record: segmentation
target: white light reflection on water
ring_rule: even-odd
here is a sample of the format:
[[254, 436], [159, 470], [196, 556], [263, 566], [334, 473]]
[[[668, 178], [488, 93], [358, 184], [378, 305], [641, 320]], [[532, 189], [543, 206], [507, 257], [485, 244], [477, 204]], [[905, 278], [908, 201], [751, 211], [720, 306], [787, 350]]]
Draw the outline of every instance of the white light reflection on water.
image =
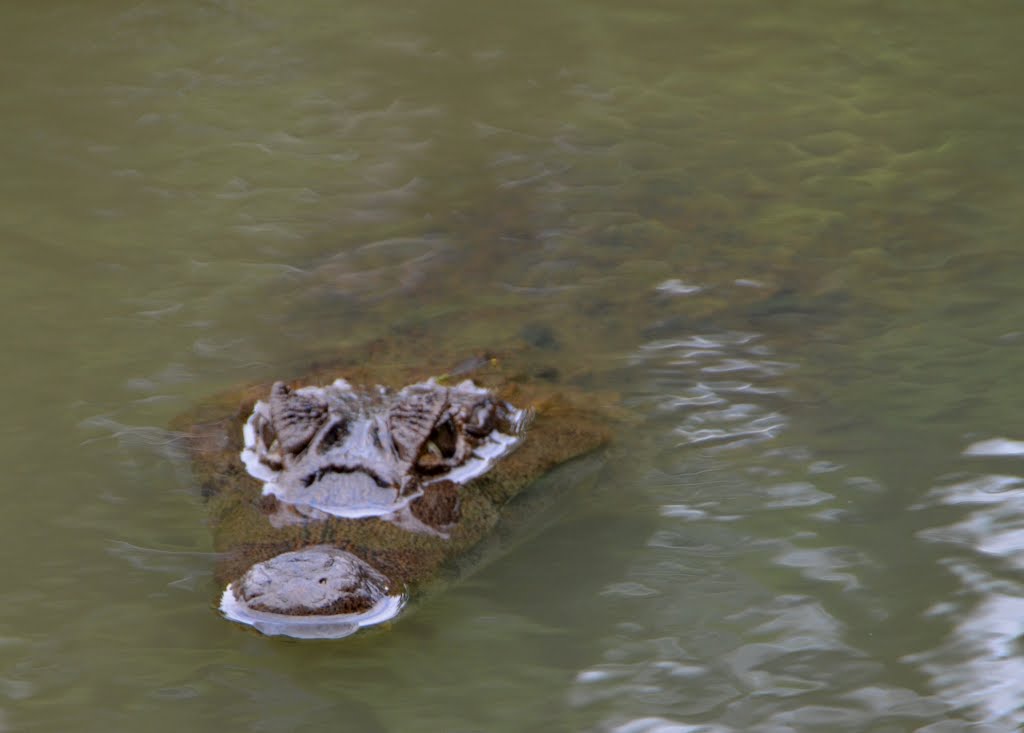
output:
[[994, 438], [976, 442], [970, 445], [964, 450], [963, 455], [980, 457], [985, 456], [1009, 456], [1020, 457], [1024, 456], [1024, 441], [1001, 438]]
[[[1009, 730], [1024, 727], [1024, 662], [1019, 641], [1024, 633], [1024, 584], [1000, 571], [1001, 564], [1019, 571], [1024, 568], [1024, 477], [1005, 474], [988, 474], [966, 478], [934, 489], [920, 509], [933, 505], [968, 509], [967, 515], [956, 522], [917, 533], [925, 541], [955, 544], [962, 552], [944, 559], [942, 564], [960, 581], [960, 588], [952, 598], [935, 602], [928, 611], [929, 617], [948, 618], [954, 625], [944, 641], [936, 648], [904, 657], [904, 661], [918, 666], [929, 675], [938, 693], [957, 707], [970, 708], [984, 730]], [[1006, 455], [1002, 450], [992, 452], [977, 450], [977, 442], [964, 452], [965, 456]]]
[[1018, 568], [1024, 568], [1024, 477], [1009, 475], [984, 475], [969, 479], [935, 490], [933, 495], [941, 505], [975, 507], [964, 519], [947, 526], [922, 531], [919, 536], [928, 540], [956, 543], [988, 555], [998, 556]]

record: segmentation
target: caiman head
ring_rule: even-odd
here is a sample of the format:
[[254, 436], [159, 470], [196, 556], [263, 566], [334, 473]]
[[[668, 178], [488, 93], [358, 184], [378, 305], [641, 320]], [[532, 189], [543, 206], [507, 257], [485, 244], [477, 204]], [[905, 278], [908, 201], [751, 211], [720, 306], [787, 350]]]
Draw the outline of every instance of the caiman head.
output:
[[356, 549], [354, 537], [383, 524], [431, 542], [445, 542], [459, 520], [463, 485], [482, 475], [520, 442], [528, 414], [469, 381], [446, 387], [432, 379], [394, 391], [383, 388], [356, 389], [343, 379], [325, 387], [308, 386], [292, 390], [282, 382], [274, 383], [268, 401], [258, 401], [243, 428], [242, 460], [250, 474], [262, 482], [268, 521], [282, 536], [295, 526], [320, 525], [310, 537], [332, 536], [338, 544], [314, 544], [287, 551], [256, 563], [228, 585], [221, 597], [221, 612], [230, 619], [253, 626], [265, 634], [313, 638], [336, 638], [395, 617], [404, 603], [404, 590], [380, 570], [379, 563], [395, 550], [383, 542], [370, 552]]
[[372, 391], [356, 390], [343, 379], [325, 387], [305, 387], [292, 391], [283, 382], [274, 383], [269, 402], [258, 402], [244, 429], [243, 461], [251, 475], [265, 482], [263, 491], [308, 518], [338, 517], [347, 518], [379, 517], [401, 522], [409, 504], [422, 495], [428, 486], [445, 481], [462, 484], [484, 473], [517, 443], [527, 415], [468, 381], [452, 387], [442, 386], [432, 379], [392, 392], [380, 387]]

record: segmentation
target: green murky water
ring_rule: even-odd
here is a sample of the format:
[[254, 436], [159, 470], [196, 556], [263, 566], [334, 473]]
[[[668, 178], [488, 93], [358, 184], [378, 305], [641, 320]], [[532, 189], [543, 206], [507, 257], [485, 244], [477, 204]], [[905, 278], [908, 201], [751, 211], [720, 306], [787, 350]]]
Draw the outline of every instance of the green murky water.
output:
[[[978, 440], [1024, 438], [1019, 375], [1024, 367], [1024, 149], [1021, 142], [1024, 13], [1012, 2], [540, 3], [109, 2], [46, 2], [1, 10], [0, 245], [7, 509], [0, 516], [0, 730], [58, 730], [659, 731], [1009, 731], [1024, 724], [1024, 585], [1024, 469], [1020, 457], [965, 457]], [[627, 420], [594, 489], [534, 538], [386, 632], [328, 645], [267, 641], [217, 618], [205, 510], [167, 421], [200, 398], [227, 385], [295, 372], [318, 355], [427, 323], [463, 354], [501, 338], [531, 340], [565, 379], [620, 394]]]

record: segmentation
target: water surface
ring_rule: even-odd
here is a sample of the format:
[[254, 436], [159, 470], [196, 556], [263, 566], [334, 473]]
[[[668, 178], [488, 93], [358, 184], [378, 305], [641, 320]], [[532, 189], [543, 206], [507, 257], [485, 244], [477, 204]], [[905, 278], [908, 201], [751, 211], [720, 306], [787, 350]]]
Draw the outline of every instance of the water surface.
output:
[[[1020, 74], [1024, 17], [1014, 3], [903, 2], [541, 3], [108, 2], [51, 2], [2, 10], [0, 269], [8, 510], [0, 516], [0, 729], [479, 731], [1008, 731], [1024, 724], [1021, 566], [1024, 482], [1020, 455], [964, 456], [982, 439], [1024, 439], [1019, 375], [1024, 367]], [[268, 641], [217, 618], [206, 512], [169, 419], [224, 386], [296, 373], [312, 360], [376, 338], [393, 341], [419, 327], [442, 332], [454, 358], [515, 339], [538, 348], [538, 372], [620, 398], [623, 425], [593, 489], [574, 496], [545, 529], [389, 630], [333, 645]]]

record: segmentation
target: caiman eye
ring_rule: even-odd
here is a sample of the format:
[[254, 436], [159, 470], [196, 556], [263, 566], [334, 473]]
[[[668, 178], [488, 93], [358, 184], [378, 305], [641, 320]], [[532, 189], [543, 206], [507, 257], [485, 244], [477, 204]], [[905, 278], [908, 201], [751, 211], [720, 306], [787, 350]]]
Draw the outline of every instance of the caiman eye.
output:
[[458, 444], [456, 426], [450, 418], [442, 423], [434, 427], [428, 437], [424, 442], [416, 462], [420, 469], [429, 473], [443, 469], [456, 454]]
[[262, 420], [257, 417], [259, 428], [259, 435], [265, 449], [269, 450], [277, 438], [277, 434], [274, 430], [270, 420]]
[[496, 412], [492, 403], [486, 402], [482, 402], [475, 406], [472, 410], [466, 424], [466, 431], [475, 437], [482, 437], [487, 435], [493, 431], [496, 427]]
[[433, 442], [439, 451], [441, 456], [446, 459], [452, 458], [455, 454], [457, 446], [457, 435], [455, 426], [450, 418], [434, 428], [427, 442]]

